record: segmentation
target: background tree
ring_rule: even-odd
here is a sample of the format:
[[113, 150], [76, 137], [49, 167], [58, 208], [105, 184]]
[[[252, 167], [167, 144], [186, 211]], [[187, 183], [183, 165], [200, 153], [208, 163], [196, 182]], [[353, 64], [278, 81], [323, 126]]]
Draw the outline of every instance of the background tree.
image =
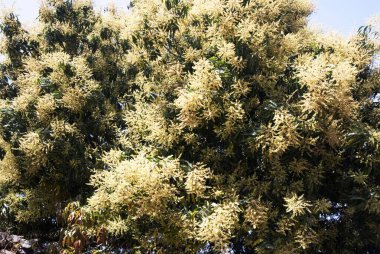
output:
[[99, 14], [95, 14], [90, 1], [47, 1], [41, 6], [39, 18], [40, 23], [30, 32], [25, 31], [14, 14], [4, 16], [1, 28], [4, 36], [1, 52], [7, 57], [1, 65], [2, 73], [0, 126], [1, 166], [2, 173], [0, 179], [1, 204], [4, 209], [2, 214], [8, 227], [15, 227], [12, 231], [29, 234], [57, 233], [57, 225], [56, 212], [64, 208], [70, 200], [80, 200], [84, 202], [91, 188], [87, 185], [92, 168], [103, 166], [97, 162], [98, 157], [113, 145], [120, 121], [119, 112], [121, 105], [119, 100], [127, 89], [123, 81], [126, 76], [119, 68], [120, 56], [127, 49], [127, 45], [119, 37], [120, 30], [117, 25], [117, 11], [111, 9], [101, 18]]
[[55, 218], [62, 219], [61, 248], [67, 252], [81, 252], [88, 248], [106, 252], [122, 248], [125, 252], [164, 253], [376, 253], [380, 251], [379, 122], [378, 96], [380, 87], [379, 69], [372, 61], [379, 51], [379, 44], [370, 27], [364, 27], [350, 40], [309, 30], [305, 25], [313, 6], [306, 0], [250, 0], [133, 0], [130, 14], [121, 17], [113, 7], [104, 15], [96, 15], [87, 1], [56, 1], [50, 0], [40, 10], [41, 29], [24, 43], [36, 52], [27, 57], [19, 49], [18, 67], [7, 67], [14, 71], [15, 94], [2, 100], [2, 116], [2, 171], [7, 175], [1, 183], [1, 200], [8, 210], [8, 222], [44, 222], [51, 229], [56, 229]]

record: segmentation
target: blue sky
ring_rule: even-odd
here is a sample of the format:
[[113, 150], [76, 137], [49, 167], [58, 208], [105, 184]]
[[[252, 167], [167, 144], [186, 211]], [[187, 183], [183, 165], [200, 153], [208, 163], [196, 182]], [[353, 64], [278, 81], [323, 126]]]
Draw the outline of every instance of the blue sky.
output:
[[[360, 26], [365, 24], [368, 19], [376, 14], [380, 15], [380, 0], [312, 0], [316, 8], [314, 13], [310, 18], [310, 24], [313, 26], [321, 27], [325, 30], [337, 32], [347, 36], [355, 32]], [[40, 0], [0, 0], [0, 8], [9, 7], [13, 7], [20, 16], [20, 19], [24, 22], [30, 23], [34, 21], [38, 14], [38, 7], [40, 3]], [[108, 0], [93, 0], [94, 3], [97, 9], [99, 9], [107, 4]], [[126, 7], [128, 0], [114, 0], [117, 6]]]
[[319, 25], [323, 26], [327, 30], [332, 30], [340, 33], [345, 35], [349, 35], [356, 32], [357, 28], [365, 24], [368, 20], [370, 18], [376, 15], [380, 15], [380, 0], [312, 0], [315, 6], [315, 10], [314, 14], [310, 18], [310, 23], [313, 25]]

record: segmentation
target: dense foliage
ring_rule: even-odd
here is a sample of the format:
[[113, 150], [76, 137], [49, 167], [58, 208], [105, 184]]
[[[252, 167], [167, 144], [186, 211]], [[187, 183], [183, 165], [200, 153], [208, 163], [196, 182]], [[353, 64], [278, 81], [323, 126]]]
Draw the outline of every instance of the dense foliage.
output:
[[35, 236], [60, 243], [47, 247], [49, 252], [79, 253], [86, 250], [109, 252], [119, 250], [132, 253], [380, 253], [380, 112], [378, 98], [380, 90], [380, 71], [374, 60], [380, 49], [377, 35], [372, 26], [362, 27], [354, 37], [347, 39], [310, 30], [306, 25], [313, 6], [306, 0], [134, 0], [127, 16], [112, 7], [100, 14], [95, 13], [90, 1], [47, 0], [40, 9], [39, 24], [31, 30], [24, 30], [14, 13], [5, 15], [0, 26], [3, 34], [1, 51], [7, 58], [0, 65], [0, 171], [0, 229]]

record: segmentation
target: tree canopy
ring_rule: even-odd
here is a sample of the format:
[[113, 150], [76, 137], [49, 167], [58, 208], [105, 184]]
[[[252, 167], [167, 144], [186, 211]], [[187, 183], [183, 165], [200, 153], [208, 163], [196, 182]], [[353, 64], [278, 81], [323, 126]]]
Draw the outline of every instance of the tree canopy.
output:
[[378, 253], [380, 249], [380, 110], [379, 106], [380, 70], [375, 60], [380, 50], [379, 38], [373, 26], [364, 26], [350, 39], [313, 30], [307, 27], [307, 19], [314, 8], [308, 0], [134, 0], [126, 14], [111, 6], [101, 13], [95, 12], [89, 0], [46, 0], [39, 11], [39, 23], [27, 31], [12, 12], [4, 15], [0, 28], [2, 32], [1, 53], [7, 58], [0, 65], [0, 230], [41, 238], [48, 242], [46, 253], [81, 253], [87, 251], [102, 253], [346, 253]]

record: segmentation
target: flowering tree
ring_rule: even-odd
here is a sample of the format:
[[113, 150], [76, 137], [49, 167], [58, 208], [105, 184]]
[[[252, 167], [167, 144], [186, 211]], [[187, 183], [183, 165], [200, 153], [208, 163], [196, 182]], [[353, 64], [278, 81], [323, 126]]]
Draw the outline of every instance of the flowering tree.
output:
[[[95, 15], [87, 1], [51, 1], [40, 10], [42, 27], [35, 37], [26, 33], [17, 24], [18, 38], [28, 50], [16, 50], [15, 57], [8, 53], [10, 60], [19, 64], [3, 65], [3, 70], [15, 73], [5, 79], [15, 84], [11, 94], [3, 89], [2, 112], [12, 112], [14, 119], [3, 113], [2, 141], [4, 179], [0, 188], [2, 199], [16, 222], [43, 220], [54, 217], [58, 204], [58, 218], [64, 218], [61, 247], [67, 251], [79, 252], [95, 245], [104, 251], [120, 247], [129, 252], [162, 253], [232, 252], [237, 253], [377, 253], [380, 249], [380, 176], [379, 171], [380, 113], [376, 97], [380, 90], [379, 70], [372, 61], [379, 51], [379, 44], [370, 27], [360, 29], [358, 35], [349, 40], [312, 31], [305, 26], [312, 7], [307, 0], [207, 0], [137, 0], [132, 2], [130, 13], [121, 17], [112, 7], [105, 15]], [[3, 51], [7, 53], [11, 44], [4, 43]], [[16, 39], [7, 35], [5, 43]], [[93, 189], [86, 187], [89, 182]]]

